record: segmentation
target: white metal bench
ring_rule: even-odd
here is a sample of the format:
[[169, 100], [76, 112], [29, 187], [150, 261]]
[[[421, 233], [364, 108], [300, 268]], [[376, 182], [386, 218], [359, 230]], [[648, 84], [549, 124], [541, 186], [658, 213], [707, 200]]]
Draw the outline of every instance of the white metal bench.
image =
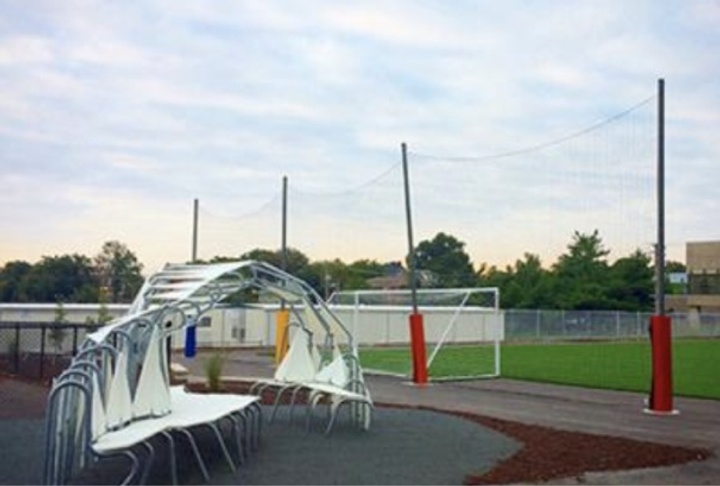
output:
[[[302, 329], [325, 337], [326, 344], [331, 344], [336, 334], [341, 333], [347, 340], [350, 350], [355, 353], [352, 336], [339, 319], [331, 313], [320, 297], [304, 282], [268, 264], [251, 261], [238, 261], [206, 265], [169, 264], [146, 280], [127, 314], [87, 336], [71, 365], [54, 383], [49, 396], [46, 431], [45, 480], [46, 484], [63, 484], [98, 456], [121, 454], [130, 460], [130, 469], [122, 483], [146, 480], [155, 454], [151, 442], [157, 437], [165, 437], [169, 443], [172, 479], [177, 482], [174, 436], [181, 435], [189, 441], [205, 480], [210, 476], [192, 432], [199, 427], [209, 427], [217, 438], [223, 455], [233, 470], [235, 466], [219, 424], [226, 420], [234, 426], [239, 461], [259, 442], [261, 415], [258, 398], [212, 394], [193, 394], [179, 388], [171, 388], [165, 345], [168, 334], [192, 325], [204, 314], [227, 297], [248, 288], [269, 292], [287, 304], [299, 316], [303, 314]], [[331, 396], [334, 404], [329, 431], [337, 409], [343, 403], [356, 403], [364, 405], [353, 416], [364, 428], [368, 428], [372, 403], [366, 389], [361, 387], [362, 375], [357, 362], [350, 369], [349, 381], [341, 386], [336, 383], [317, 383], [318, 366], [316, 362], [308, 376], [291, 376], [298, 371], [296, 364], [288, 365], [286, 380], [296, 389], [300, 385], [314, 389], [315, 397], [322, 393]], [[140, 455], [146, 456], [145, 468], [140, 472]]]
[[351, 412], [355, 421], [365, 430], [369, 429], [372, 413], [373, 403], [369, 393], [363, 382], [359, 364], [351, 353], [342, 353], [336, 345], [333, 349], [334, 358], [323, 366], [316, 346], [312, 343], [311, 334], [300, 328], [295, 331], [286, 355], [277, 368], [272, 379], [257, 378], [250, 388], [250, 393], [261, 395], [270, 389], [276, 396], [269, 420], [272, 422], [275, 417], [283, 396], [290, 393], [289, 414], [291, 421], [295, 403], [300, 392], [305, 391], [307, 395], [307, 410], [306, 427], [310, 429], [312, 415], [323, 397], [329, 402], [330, 410], [329, 419], [325, 430], [326, 434], [330, 433], [335, 422], [340, 406], [347, 404], [354, 404]]
[[[122, 481], [124, 485], [136, 478], [142, 483], [146, 480], [155, 455], [150, 439], [161, 436], [167, 439], [170, 452], [172, 483], [177, 483], [174, 435], [182, 435], [189, 441], [203, 475], [207, 482], [210, 474], [192, 432], [197, 427], [207, 427], [212, 430], [231, 469], [237, 470], [218, 423], [226, 419], [232, 423], [238, 450], [238, 462], [242, 463], [249, 451], [257, 447], [260, 422], [259, 399], [252, 396], [189, 393], [181, 387], [170, 387], [163, 369], [166, 360], [159, 325], [151, 328], [134, 395], [131, 391], [129, 375], [135, 369], [127, 363], [133, 342], [127, 341], [114, 349], [106, 343], [98, 346], [100, 354], [92, 356], [92, 344], [86, 348], [70, 369], [58, 378], [50, 395], [49, 417], [47, 438], [56, 454], [49, 454], [46, 466], [46, 484], [58, 484], [70, 479], [76, 460], [81, 467], [87, 465], [94, 456], [124, 455], [130, 462], [129, 472]], [[146, 463], [141, 475], [138, 447], [146, 449]], [[72, 449], [79, 446], [80, 453], [68, 460], [67, 455], [74, 454]], [[112, 350], [113, 364], [107, 359], [108, 349]]]

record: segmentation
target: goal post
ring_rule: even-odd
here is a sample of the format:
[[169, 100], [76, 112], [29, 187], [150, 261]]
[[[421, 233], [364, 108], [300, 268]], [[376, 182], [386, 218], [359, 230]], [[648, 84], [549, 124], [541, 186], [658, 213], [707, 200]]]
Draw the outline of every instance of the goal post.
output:
[[[500, 376], [500, 345], [504, 337], [504, 318], [499, 306], [499, 290], [495, 288], [453, 288], [449, 289], [417, 289], [418, 311], [423, 317], [428, 373], [431, 381], [487, 378]], [[336, 314], [348, 323], [356, 344], [360, 347], [359, 354], [365, 370], [411, 377], [412, 363], [411, 342], [407, 326], [407, 317], [412, 313], [411, 290], [358, 290], [336, 292], [328, 299], [328, 303]]]

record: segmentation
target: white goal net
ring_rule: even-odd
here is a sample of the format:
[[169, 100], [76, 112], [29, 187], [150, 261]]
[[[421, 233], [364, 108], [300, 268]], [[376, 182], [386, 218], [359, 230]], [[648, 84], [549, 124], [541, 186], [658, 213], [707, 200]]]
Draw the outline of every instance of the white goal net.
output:
[[[418, 313], [423, 314], [423, 320], [428, 372], [430, 380], [451, 380], [493, 377], [500, 375], [500, 344], [504, 337], [504, 319], [499, 307], [499, 293], [497, 288], [461, 288], [457, 289], [417, 289]], [[363, 366], [366, 370], [408, 376], [412, 374], [412, 358], [410, 348], [409, 316], [412, 312], [412, 294], [410, 290], [358, 290], [336, 292], [327, 300], [333, 311], [349, 326], [358, 346]]]

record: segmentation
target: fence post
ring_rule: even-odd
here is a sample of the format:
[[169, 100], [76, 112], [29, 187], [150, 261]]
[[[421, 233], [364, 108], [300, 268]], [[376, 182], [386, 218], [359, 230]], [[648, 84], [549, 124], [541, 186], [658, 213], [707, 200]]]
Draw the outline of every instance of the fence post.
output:
[[16, 323], [15, 328], [15, 332], [14, 365], [14, 373], [19, 375], [21, 342], [20, 341], [20, 323]]
[[43, 324], [41, 327], [41, 333], [40, 354], [39, 377], [41, 380], [44, 376], [44, 372], [45, 350], [45, 344], [47, 327]]
[[74, 325], [73, 326], [73, 344], [72, 355], [73, 357], [77, 354], [77, 350], [78, 330], [78, 325], [76, 324]]
[[538, 340], [540, 339], [541, 315], [541, 311], [540, 309], [536, 309], [536, 339]]

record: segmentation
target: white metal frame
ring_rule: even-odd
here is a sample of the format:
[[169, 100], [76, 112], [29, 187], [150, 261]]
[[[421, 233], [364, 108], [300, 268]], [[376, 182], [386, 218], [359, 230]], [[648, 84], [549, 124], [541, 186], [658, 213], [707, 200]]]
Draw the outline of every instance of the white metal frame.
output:
[[[169, 442], [175, 482], [173, 431], [183, 433], [191, 443], [203, 474], [208, 480], [208, 473], [190, 430], [191, 426], [206, 425], [213, 429], [231, 468], [235, 467], [216, 423], [225, 418], [232, 420], [239, 435], [241, 421], [247, 425], [258, 424], [251, 442], [256, 444], [260, 421], [248, 417], [248, 413], [259, 415], [258, 398], [217, 395], [197, 395], [170, 389], [164, 341], [170, 333], [192, 325], [204, 314], [230, 295], [249, 287], [272, 293], [292, 308], [303, 308], [303, 327], [313, 334], [324, 337], [325, 345], [333, 346], [336, 334], [342, 333], [352, 348], [352, 335], [308, 284], [266, 263], [253, 261], [237, 261], [205, 265], [169, 264], [146, 280], [127, 314], [111, 321], [105, 326], [87, 336], [69, 369], [56, 380], [50, 392], [46, 433], [45, 480], [46, 484], [62, 484], [87, 465], [94, 455], [122, 454], [130, 459], [131, 468], [123, 483], [131, 481], [139, 472], [140, 465], [136, 445], [147, 449], [147, 462], [139, 481], [146, 479], [155, 452], [148, 440], [155, 435], [164, 435]], [[361, 378], [361, 369], [357, 366], [350, 368], [354, 379]], [[240, 455], [242, 442], [238, 434], [237, 443]], [[142, 370], [139, 379], [135, 379], [138, 370]]]

